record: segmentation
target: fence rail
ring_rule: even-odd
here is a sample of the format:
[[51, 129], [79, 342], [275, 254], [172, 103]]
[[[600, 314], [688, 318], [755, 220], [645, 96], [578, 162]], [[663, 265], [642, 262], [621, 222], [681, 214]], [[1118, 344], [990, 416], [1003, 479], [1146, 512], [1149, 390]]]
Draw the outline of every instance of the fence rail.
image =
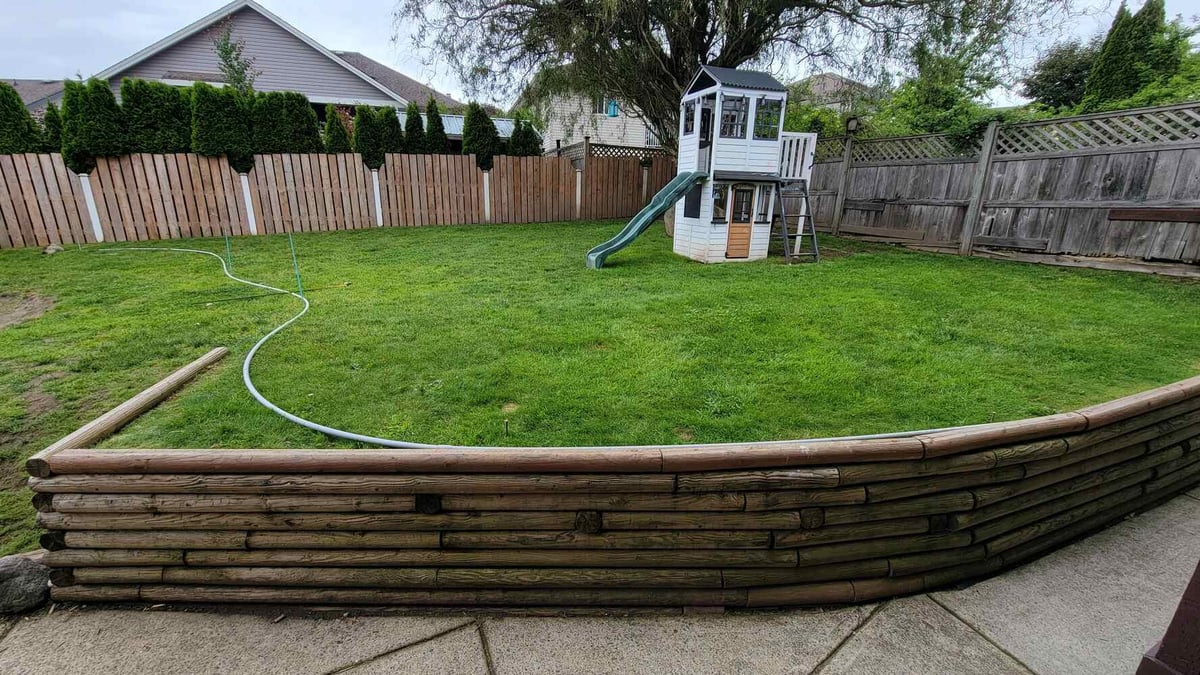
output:
[[99, 159], [91, 174], [81, 177], [69, 171], [58, 154], [0, 155], [0, 249], [109, 241], [149, 241], [194, 237], [360, 229], [378, 226], [396, 227], [495, 222], [542, 222], [631, 216], [676, 173], [673, 159], [592, 158], [579, 168], [567, 157], [496, 157], [491, 172], [480, 172], [473, 156], [391, 154], [375, 176], [356, 154], [257, 154], [252, 171], [241, 177], [222, 159], [189, 154], [139, 154]]

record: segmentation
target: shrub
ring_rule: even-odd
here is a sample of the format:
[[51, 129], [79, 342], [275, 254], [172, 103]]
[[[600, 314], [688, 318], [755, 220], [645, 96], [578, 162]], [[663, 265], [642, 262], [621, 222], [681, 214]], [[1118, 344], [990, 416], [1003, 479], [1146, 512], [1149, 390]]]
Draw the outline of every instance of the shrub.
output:
[[422, 153], [426, 151], [424, 127], [419, 107], [415, 102], [410, 102], [406, 108], [404, 129], [405, 143], [407, 151], [413, 153]]
[[62, 118], [58, 108], [54, 103], [49, 103], [45, 111], [43, 121], [43, 151], [53, 153], [61, 152], [62, 148]]
[[430, 154], [444, 154], [448, 148], [448, 144], [442, 118], [436, 101], [431, 97], [428, 102], [426, 110], [425, 149]]
[[350, 137], [340, 113], [335, 105], [327, 104], [325, 110], [326, 120], [323, 134], [324, 148], [326, 153], [348, 153], [352, 151]]
[[129, 152], [163, 153], [188, 152], [190, 148], [191, 130], [190, 91], [158, 82], [125, 78], [121, 84], [121, 106], [125, 117]]
[[353, 134], [352, 138], [354, 151], [360, 154], [365, 164], [372, 170], [377, 170], [383, 163], [382, 129], [376, 111], [368, 106], [358, 106], [356, 110]]
[[513, 131], [509, 141], [509, 150], [508, 154], [516, 156], [537, 156], [541, 154], [541, 141], [532, 124], [529, 120], [518, 117], [515, 121]]
[[253, 148], [255, 153], [301, 153], [320, 152], [323, 148], [316, 114], [305, 95], [295, 92], [271, 92], [258, 94], [254, 96], [252, 123], [253, 133]]
[[253, 152], [249, 105], [252, 101], [232, 88], [218, 89], [204, 82], [198, 82], [193, 86], [192, 105], [192, 151], [207, 156], [226, 156], [231, 166], [237, 171], [243, 173], [253, 167]]
[[498, 135], [494, 124], [486, 111], [478, 103], [472, 102], [468, 106], [464, 121], [463, 140], [463, 154], [475, 154], [477, 166], [483, 170], [490, 170], [493, 164], [493, 157], [498, 151]]
[[89, 172], [95, 165], [95, 157], [120, 155], [126, 151], [127, 143], [123, 114], [108, 83], [97, 79], [92, 79], [85, 82], [65, 81], [62, 114], [62, 148], [64, 160], [71, 169], [79, 173]]
[[379, 123], [381, 128], [382, 146], [384, 153], [400, 153], [405, 151], [405, 141], [403, 132], [396, 109], [391, 107], [383, 107], [378, 109], [379, 115]]
[[41, 131], [14, 88], [5, 82], [0, 82], [0, 154], [36, 152], [42, 149], [43, 141]]

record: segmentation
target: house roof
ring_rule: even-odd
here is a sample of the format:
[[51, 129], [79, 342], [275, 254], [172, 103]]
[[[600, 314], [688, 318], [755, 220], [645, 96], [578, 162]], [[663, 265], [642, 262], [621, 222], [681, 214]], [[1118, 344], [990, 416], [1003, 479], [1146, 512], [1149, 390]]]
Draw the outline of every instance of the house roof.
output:
[[783, 92], [787, 91], [786, 87], [769, 74], [764, 72], [712, 66], [703, 64], [700, 68], [700, 72], [706, 73], [717, 82], [725, 86], [770, 91], [778, 91]]
[[57, 93], [63, 89], [63, 80], [17, 79], [5, 79], [5, 81], [14, 87], [26, 106]]
[[[443, 114], [441, 116], [445, 133], [448, 137], [457, 138], [462, 138], [465, 117], [463, 115]], [[515, 126], [515, 120], [511, 118], [492, 117], [492, 121], [496, 127], [498, 136], [505, 139], [510, 138]], [[397, 109], [397, 113], [402, 127], [406, 119], [406, 111]], [[423, 125], [427, 125], [427, 117], [423, 112], [421, 116]]]
[[348, 51], [333, 51], [336, 55], [365, 73], [377, 82], [405, 99], [422, 104], [432, 96], [441, 106], [462, 106], [462, 103], [416, 80], [358, 52]]

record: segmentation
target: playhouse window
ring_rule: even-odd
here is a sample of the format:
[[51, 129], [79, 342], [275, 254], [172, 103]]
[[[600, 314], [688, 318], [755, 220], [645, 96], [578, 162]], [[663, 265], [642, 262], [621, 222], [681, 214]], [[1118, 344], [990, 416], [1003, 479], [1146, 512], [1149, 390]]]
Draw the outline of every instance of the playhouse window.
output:
[[745, 188], [740, 188], [734, 191], [733, 218], [733, 222], [742, 223], [746, 223], [750, 222], [752, 210], [752, 200], [754, 191], [747, 187]]
[[712, 218], [714, 222], [723, 222], [726, 217], [726, 213], [728, 186], [723, 184], [714, 184], [713, 191], [713, 214]]
[[746, 130], [748, 101], [747, 97], [724, 97], [722, 101], [721, 116], [720, 136], [724, 138], [745, 138]]
[[773, 140], [777, 138], [781, 114], [782, 102], [777, 100], [760, 99], [757, 106], [754, 127], [754, 139], [760, 139]]
[[684, 126], [683, 135], [689, 135], [694, 133], [695, 121], [694, 116], [696, 105], [695, 101], [689, 101], [684, 105], [683, 110]]
[[768, 207], [770, 203], [773, 189], [770, 185], [761, 185], [759, 188], [756, 222], [766, 222], [768, 218]]

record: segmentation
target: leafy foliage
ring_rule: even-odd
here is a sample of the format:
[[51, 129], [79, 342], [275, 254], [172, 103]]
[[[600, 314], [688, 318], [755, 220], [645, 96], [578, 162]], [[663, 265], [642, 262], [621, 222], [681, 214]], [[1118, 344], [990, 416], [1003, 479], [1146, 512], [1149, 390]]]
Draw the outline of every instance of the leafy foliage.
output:
[[247, 96], [253, 93], [255, 80], [262, 73], [254, 67], [255, 58], [245, 56], [245, 40], [233, 36], [233, 22], [232, 16], [225, 19], [212, 30], [210, 40], [217, 55], [219, 68], [226, 85]]
[[499, 152], [499, 141], [496, 127], [485, 109], [477, 103], [472, 102], [468, 106], [464, 121], [463, 140], [463, 154], [475, 154], [477, 166], [483, 170], [491, 170], [493, 163], [493, 156]]
[[396, 109], [391, 107], [382, 107], [378, 109], [383, 151], [385, 153], [400, 153], [405, 151], [405, 139]]
[[42, 149], [43, 141], [41, 130], [25, 106], [16, 90], [6, 82], [0, 81], [0, 154], [36, 152]]
[[125, 78], [121, 84], [121, 106], [125, 117], [129, 152], [163, 153], [189, 152], [191, 143], [191, 115], [190, 90], [147, 80]]
[[425, 147], [427, 154], [445, 154], [448, 149], [448, 142], [438, 105], [432, 96], [427, 103], [426, 110]]
[[371, 170], [377, 170], [382, 166], [384, 158], [383, 139], [382, 129], [378, 115], [374, 109], [368, 106], [358, 106], [356, 110], [352, 140], [354, 151], [362, 156], [363, 161]]
[[839, 136], [844, 134], [845, 128], [845, 121], [840, 113], [829, 107], [818, 105], [810, 105], [789, 100], [784, 120], [783, 130], [793, 132], [816, 133], [823, 137]]
[[71, 169], [79, 173], [89, 172], [95, 165], [95, 157], [120, 155], [127, 151], [126, 127], [123, 113], [108, 83], [94, 78], [85, 82], [65, 81], [62, 114], [62, 149], [64, 160]]
[[43, 119], [43, 152], [56, 153], [61, 152], [62, 148], [62, 118], [58, 107], [53, 103], [49, 103], [45, 111]]
[[316, 114], [305, 95], [295, 92], [270, 92], [255, 94], [252, 111], [253, 147], [255, 153], [298, 153], [321, 152], [323, 148]]
[[197, 82], [193, 85], [192, 102], [192, 151], [205, 156], [226, 156], [232, 167], [239, 172], [249, 171], [253, 163], [253, 141], [248, 106], [252, 101], [232, 87], [216, 88], [204, 82]]
[[514, 129], [508, 143], [508, 154], [515, 156], [540, 156], [542, 153], [541, 140], [530, 121], [521, 117], [516, 117], [514, 123]]
[[1097, 38], [1086, 42], [1074, 40], [1056, 45], [1034, 65], [1032, 70], [1022, 81], [1022, 94], [1038, 103], [1051, 109], [1065, 109], [1078, 105], [1083, 99], [1088, 76], [1101, 51], [1102, 41]]
[[404, 137], [407, 151], [413, 153], [422, 153], [426, 151], [426, 146], [424, 126], [419, 106], [414, 102], [410, 102], [405, 111]]
[[322, 136], [325, 153], [348, 153], [352, 151], [350, 137], [339, 109], [333, 104], [327, 104], [325, 110], [326, 119]]

